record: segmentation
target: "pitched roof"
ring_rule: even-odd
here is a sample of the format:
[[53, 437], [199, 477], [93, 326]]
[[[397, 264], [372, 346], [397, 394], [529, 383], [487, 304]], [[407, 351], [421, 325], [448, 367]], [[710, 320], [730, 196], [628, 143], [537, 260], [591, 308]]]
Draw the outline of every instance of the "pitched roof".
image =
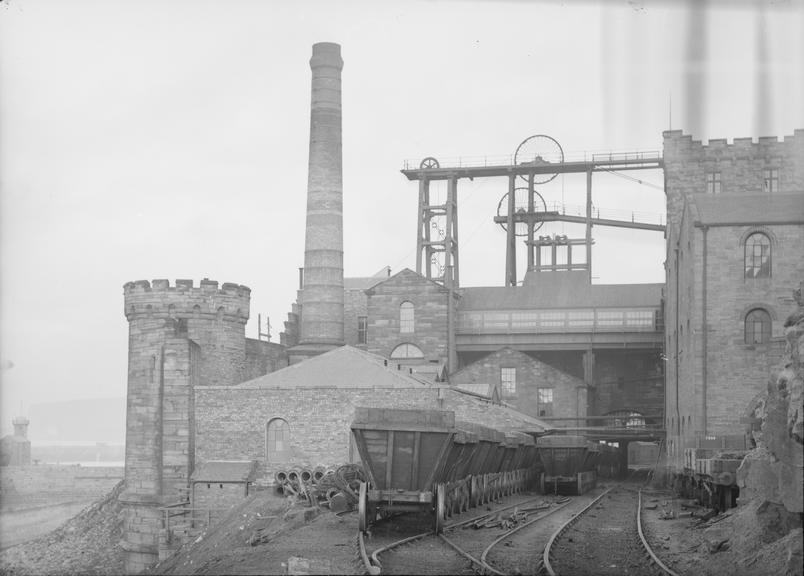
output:
[[389, 266], [386, 266], [370, 277], [346, 277], [343, 279], [344, 283], [344, 290], [366, 290], [389, 278], [391, 270]]
[[256, 476], [256, 461], [252, 460], [244, 461], [210, 461], [201, 463], [194, 471], [191, 477], [191, 481], [196, 482], [242, 482], [253, 481]]
[[398, 367], [397, 363], [377, 355], [347, 345], [238, 385], [233, 388], [376, 388], [380, 387], [397, 388], [423, 387], [430, 384], [426, 378], [410, 373], [407, 366]]
[[692, 213], [694, 222], [704, 225], [799, 223], [804, 223], [804, 193], [788, 194], [717, 195], [705, 194], [696, 194], [691, 196], [689, 205]]
[[406, 276], [412, 276], [420, 279], [422, 283], [431, 283], [446, 291], [447, 289], [433, 279], [429, 279], [422, 275], [407, 268], [403, 268], [402, 270], [371, 287], [374, 289], [379, 286], [386, 283], [391, 284]]
[[[536, 282], [532, 284], [513, 287], [474, 287], [461, 289], [460, 311], [480, 310], [505, 310], [567, 308], [658, 306], [661, 300], [661, 291], [664, 284], [636, 284], [592, 285], [573, 282], [562, 282]], [[558, 278], [563, 272], [553, 272], [544, 274]]]

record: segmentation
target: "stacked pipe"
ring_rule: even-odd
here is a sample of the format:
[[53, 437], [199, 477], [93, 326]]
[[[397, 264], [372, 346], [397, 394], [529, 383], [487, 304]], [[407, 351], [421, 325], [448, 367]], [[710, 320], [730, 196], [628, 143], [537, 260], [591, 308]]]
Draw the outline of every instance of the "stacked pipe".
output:
[[360, 482], [366, 481], [366, 476], [361, 464], [346, 464], [334, 469], [329, 469], [323, 466], [317, 466], [313, 468], [294, 468], [275, 471], [274, 478], [277, 490], [286, 495], [294, 496], [310, 505], [325, 505], [337, 512], [353, 509], [357, 506]]

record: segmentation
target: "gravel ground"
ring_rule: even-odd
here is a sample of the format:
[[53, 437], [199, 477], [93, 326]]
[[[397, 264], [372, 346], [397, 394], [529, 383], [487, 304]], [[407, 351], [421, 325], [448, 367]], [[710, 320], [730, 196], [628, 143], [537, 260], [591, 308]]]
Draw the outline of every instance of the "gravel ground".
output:
[[[363, 568], [356, 552], [357, 513], [338, 516], [325, 509], [309, 508], [268, 492], [259, 492], [247, 499], [226, 518], [167, 561], [150, 570], [152, 574], [281, 574], [285, 573], [336, 574], [363, 574]], [[701, 524], [702, 508], [683, 508], [684, 501], [673, 499], [669, 492], [651, 491], [643, 493], [644, 525], [650, 542], [663, 561], [682, 575], [719, 576], [802, 576], [802, 533], [800, 516], [783, 514], [778, 507], [749, 503]], [[0, 573], [15, 576], [49, 574], [120, 574], [123, 568], [120, 511], [114, 492], [56, 530], [36, 540], [0, 552]], [[579, 530], [570, 531], [561, 538], [571, 537], [583, 546], [562, 569], [561, 556], [553, 563], [563, 574], [633, 574], [642, 564], [642, 552], [634, 550], [637, 538], [614, 521], [621, 515], [632, 522], [636, 504], [626, 498], [638, 485], [632, 485], [591, 512], [594, 525], [579, 524]], [[443, 574], [471, 574], [470, 564], [437, 538], [402, 550], [397, 557], [387, 557], [388, 573]], [[576, 506], [574, 501], [566, 510], [530, 531], [501, 543], [502, 553], [490, 556], [489, 561], [509, 573], [533, 574], [542, 544]], [[367, 545], [372, 551], [386, 542], [430, 529], [429, 516], [401, 515], [393, 521], [375, 526]], [[454, 530], [446, 535], [478, 555], [491, 540], [503, 532], [500, 528]], [[486, 510], [474, 509], [462, 515], [466, 518], [477, 516]], [[660, 520], [666, 512], [676, 512], [676, 519]], [[526, 494], [507, 499], [506, 504], [524, 500]]]

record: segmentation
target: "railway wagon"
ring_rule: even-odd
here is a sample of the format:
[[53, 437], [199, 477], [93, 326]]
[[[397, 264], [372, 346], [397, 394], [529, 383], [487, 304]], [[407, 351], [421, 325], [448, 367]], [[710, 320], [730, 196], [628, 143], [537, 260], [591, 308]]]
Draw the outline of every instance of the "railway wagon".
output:
[[521, 490], [533, 477], [531, 471], [513, 468], [525, 459], [518, 453], [531, 446], [526, 438], [518, 436], [509, 438], [499, 431], [474, 424], [455, 422], [454, 411], [357, 408], [351, 428], [369, 482], [361, 485], [358, 504], [360, 530], [365, 530], [380, 515], [395, 511], [423, 511], [433, 514], [435, 531], [440, 531], [447, 516], [485, 502]]
[[589, 441], [584, 436], [567, 435], [541, 436], [537, 441], [539, 456], [545, 469], [540, 478], [540, 486], [542, 493], [552, 492], [558, 494], [582, 494], [595, 486], [597, 477], [596, 472], [597, 461], [600, 450], [599, 445]]

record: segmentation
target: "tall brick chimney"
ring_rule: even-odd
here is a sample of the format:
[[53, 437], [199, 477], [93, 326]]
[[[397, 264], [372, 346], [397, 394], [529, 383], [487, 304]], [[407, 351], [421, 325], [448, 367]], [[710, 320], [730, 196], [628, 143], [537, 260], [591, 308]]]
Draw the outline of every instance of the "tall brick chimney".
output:
[[289, 352], [298, 358], [315, 355], [344, 344], [343, 246], [341, 72], [343, 64], [338, 43], [314, 43], [310, 65], [312, 72], [312, 86], [304, 271], [304, 281], [302, 295], [300, 345]]

